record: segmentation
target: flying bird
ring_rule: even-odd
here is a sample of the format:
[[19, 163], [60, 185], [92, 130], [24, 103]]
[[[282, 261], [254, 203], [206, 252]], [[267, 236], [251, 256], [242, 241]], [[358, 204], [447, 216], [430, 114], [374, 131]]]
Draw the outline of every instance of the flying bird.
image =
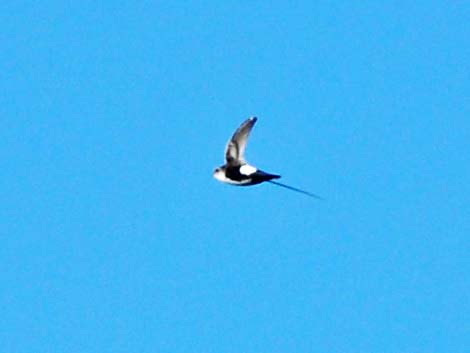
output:
[[238, 186], [247, 186], [259, 184], [264, 182], [268, 182], [309, 196], [315, 198], [322, 199], [317, 195], [273, 180], [281, 178], [280, 175], [265, 172], [249, 164], [245, 158], [245, 152], [250, 133], [257, 120], [257, 117], [251, 117], [244, 122], [240, 126], [235, 132], [226, 146], [225, 155], [226, 163], [215, 169], [213, 174], [216, 179], [222, 182]]

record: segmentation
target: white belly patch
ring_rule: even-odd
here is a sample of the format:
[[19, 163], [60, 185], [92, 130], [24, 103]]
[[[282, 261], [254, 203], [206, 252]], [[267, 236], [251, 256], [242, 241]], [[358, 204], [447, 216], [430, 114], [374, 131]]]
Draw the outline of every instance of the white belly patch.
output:
[[254, 167], [247, 164], [240, 167], [240, 173], [244, 175], [248, 176], [256, 172], [257, 170], [258, 169]]

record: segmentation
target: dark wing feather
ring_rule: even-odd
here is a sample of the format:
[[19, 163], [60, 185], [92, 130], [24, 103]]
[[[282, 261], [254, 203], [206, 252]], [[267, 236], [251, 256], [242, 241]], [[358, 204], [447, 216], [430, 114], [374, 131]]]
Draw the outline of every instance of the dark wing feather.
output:
[[227, 145], [225, 153], [225, 157], [228, 164], [235, 164], [237, 165], [246, 163], [244, 156], [250, 132], [258, 119], [255, 117], [251, 117], [244, 122], [235, 132], [230, 140]]

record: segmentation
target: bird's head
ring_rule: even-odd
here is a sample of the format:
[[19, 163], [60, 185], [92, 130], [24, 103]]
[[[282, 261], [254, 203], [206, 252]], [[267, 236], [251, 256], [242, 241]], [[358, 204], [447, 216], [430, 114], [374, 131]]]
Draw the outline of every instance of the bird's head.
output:
[[225, 167], [223, 166], [216, 168], [213, 173], [214, 178], [215, 178], [220, 181], [224, 181], [226, 177], [225, 176]]

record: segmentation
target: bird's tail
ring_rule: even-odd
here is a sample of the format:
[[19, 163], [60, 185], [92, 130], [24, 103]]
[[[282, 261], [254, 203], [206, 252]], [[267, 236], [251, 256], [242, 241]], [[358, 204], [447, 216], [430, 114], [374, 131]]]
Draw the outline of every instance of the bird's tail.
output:
[[[269, 180], [267, 181], [278, 186], [291, 190], [296, 192], [301, 193], [310, 197], [315, 198], [321, 200], [323, 200], [323, 198], [319, 196], [314, 194], [288, 185], [278, 182], [271, 180]], [[278, 177], [280, 177], [279, 175]]]
[[273, 179], [277, 179], [281, 178], [281, 176], [276, 174], [272, 174], [264, 172], [265, 171], [258, 170], [256, 173], [256, 175], [259, 179], [261, 181], [269, 181]]
[[266, 177], [269, 178], [268, 181], [274, 179], [278, 179], [282, 177], [280, 175], [272, 174], [267, 174]]

